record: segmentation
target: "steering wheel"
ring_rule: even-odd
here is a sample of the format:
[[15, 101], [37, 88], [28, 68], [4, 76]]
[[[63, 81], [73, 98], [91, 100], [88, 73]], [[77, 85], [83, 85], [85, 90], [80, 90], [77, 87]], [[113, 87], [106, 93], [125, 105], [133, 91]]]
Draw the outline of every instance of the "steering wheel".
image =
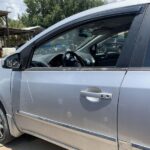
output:
[[63, 64], [63, 67], [78, 67], [85, 66], [84, 62], [81, 57], [76, 54], [76, 53], [71, 51], [67, 51], [67, 52], [63, 54], [62, 60]]

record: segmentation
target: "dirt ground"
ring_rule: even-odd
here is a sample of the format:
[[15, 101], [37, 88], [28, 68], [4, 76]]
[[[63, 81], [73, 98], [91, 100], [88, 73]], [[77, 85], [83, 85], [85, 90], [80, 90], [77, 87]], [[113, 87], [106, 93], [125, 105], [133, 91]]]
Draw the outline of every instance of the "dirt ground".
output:
[[0, 147], [0, 150], [65, 150], [61, 148], [49, 143], [37, 138], [27, 135], [25, 135], [21, 136], [21, 137], [14, 140], [10, 143], [5, 146]]

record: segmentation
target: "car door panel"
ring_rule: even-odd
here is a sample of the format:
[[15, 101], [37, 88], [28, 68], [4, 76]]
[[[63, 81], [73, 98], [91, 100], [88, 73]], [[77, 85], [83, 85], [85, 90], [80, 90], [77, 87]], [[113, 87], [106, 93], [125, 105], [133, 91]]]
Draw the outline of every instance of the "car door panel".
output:
[[137, 37], [137, 41], [135, 44], [135, 49], [132, 57], [132, 61], [130, 63], [130, 68], [129, 68], [124, 80], [120, 91], [119, 104], [119, 108], [118, 115], [119, 113], [118, 122], [118, 134], [119, 142], [122, 143], [122, 141], [129, 144], [130, 149], [145, 150], [149, 150], [150, 148], [150, 134], [149, 129], [150, 125], [150, 121], [149, 117], [150, 113], [149, 101], [150, 97], [150, 71], [148, 67], [150, 66], [149, 63], [149, 54], [150, 32], [149, 28], [150, 22], [149, 24], [150, 14], [150, 6], [148, 5], [141, 26], [140, 31]]
[[[85, 133], [88, 135], [95, 137], [102, 137], [106, 140], [98, 142], [105, 146], [102, 148], [107, 148], [111, 145], [107, 144], [110, 142], [112, 146], [113, 144], [113, 149], [117, 149], [117, 109], [119, 90], [126, 71], [64, 71], [24, 71], [22, 73], [21, 92], [20, 99], [20, 105], [19, 112], [22, 113], [28, 114], [32, 116], [37, 116], [37, 118], [42, 120], [49, 121], [53, 123], [57, 123], [61, 126], [66, 127], [73, 130], [78, 130], [80, 134]], [[88, 89], [86, 88], [91, 88], [100, 89], [104, 93], [112, 93], [112, 99], [102, 100], [97, 103], [88, 101], [80, 95], [81, 91]], [[23, 130], [27, 130], [31, 131], [34, 130], [29, 128], [33, 128], [32, 124], [28, 123], [28, 129], [25, 123], [20, 121], [16, 118], [18, 121], [19, 125]], [[43, 134], [37, 127], [36, 133]], [[71, 143], [64, 140], [64, 143], [70, 145]], [[60, 140], [55, 137], [55, 140]], [[51, 135], [48, 136], [52, 139]], [[82, 148], [84, 149], [84, 145]]]
[[150, 113], [150, 107], [149, 103], [150, 93], [150, 72], [148, 71], [129, 71], [126, 76], [121, 89], [120, 93], [119, 112], [119, 140], [121, 141], [125, 141], [131, 144], [132, 148], [137, 147], [137, 149], [142, 149], [146, 150], [150, 149], [150, 131], [149, 129], [150, 125], [150, 121], [149, 117]]

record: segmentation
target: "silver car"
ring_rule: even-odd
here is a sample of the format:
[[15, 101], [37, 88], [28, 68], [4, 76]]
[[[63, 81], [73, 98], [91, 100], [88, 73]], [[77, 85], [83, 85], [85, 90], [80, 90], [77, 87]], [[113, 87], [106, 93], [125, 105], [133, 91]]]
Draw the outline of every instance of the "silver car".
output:
[[52, 26], [34, 38], [23, 46], [14, 54], [2, 60], [2, 64], [0, 70], [0, 142], [4, 144], [10, 141], [13, 137], [17, 137], [24, 133], [32, 135], [58, 145], [67, 149], [90, 150], [150, 150], [150, 54], [150, 0], [131, 0], [111, 4], [91, 9], [75, 15], [64, 20]]

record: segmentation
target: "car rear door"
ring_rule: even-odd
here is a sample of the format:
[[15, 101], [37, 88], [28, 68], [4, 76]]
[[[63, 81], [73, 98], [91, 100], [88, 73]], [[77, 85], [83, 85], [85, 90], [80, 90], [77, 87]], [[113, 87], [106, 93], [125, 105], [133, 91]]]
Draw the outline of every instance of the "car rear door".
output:
[[150, 148], [150, 93], [150, 40], [150, 29], [149, 31], [150, 24], [149, 19], [150, 21], [150, 7], [148, 6], [143, 22], [141, 26], [139, 35], [138, 36], [132, 60], [128, 71], [122, 84], [121, 90], [120, 92], [119, 109], [118, 114], [119, 112], [118, 125], [118, 132], [120, 149], [122, 150], [126, 149], [145, 150], [149, 150]]
[[[135, 42], [143, 15], [141, 12], [133, 20], [126, 43], [116, 66], [111, 67], [99, 68], [89, 67], [91, 68], [28, 68], [21, 72], [13, 72], [13, 81], [15, 82], [14, 93], [20, 93], [13, 96], [13, 100], [17, 102], [14, 107], [16, 123], [23, 132], [31, 134], [47, 140], [51, 142], [59, 144], [77, 149], [92, 150], [90, 149], [99, 150], [118, 150], [117, 122], [118, 102], [121, 85], [125, 76]], [[20, 78], [21, 83], [17, 82]]]

